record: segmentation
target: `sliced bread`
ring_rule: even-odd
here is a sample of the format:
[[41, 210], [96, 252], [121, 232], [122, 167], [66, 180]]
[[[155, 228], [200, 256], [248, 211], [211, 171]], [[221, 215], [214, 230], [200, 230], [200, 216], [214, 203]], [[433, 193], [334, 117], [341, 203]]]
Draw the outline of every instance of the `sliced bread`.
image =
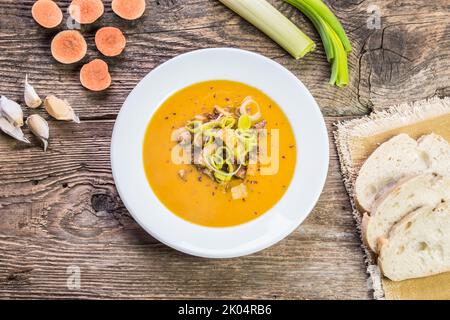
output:
[[365, 162], [361, 168], [355, 183], [355, 188], [356, 198], [359, 205], [364, 211], [369, 212], [376, 198], [382, 191], [391, 186], [402, 178], [426, 172], [433, 172], [443, 175], [450, 175], [450, 145], [446, 140], [439, 136], [434, 134], [427, 135], [422, 137], [417, 141], [405, 134], [399, 134], [379, 146]]
[[389, 233], [388, 238], [381, 241], [380, 254], [378, 260], [378, 264], [385, 276], [394, 281], [400, 281], [408, 279], [428, 276], [444, 272], [450, 271], [450, 205], [446, 202], [440, 204], [435, 208], [428, 206], [422, 207], [409, 214], [393, 226]]
[[362, 226], [362, 230], [365, 241], [373, 252], [378, 252], [377, 243], [379, 238], [383, 237], [387, 237], [389, 231], [393, 225], [409, 213], [418, 208], [426, 205], [436, 207], [440, 202], [445, 201], [450, 202], [450, 178], [432, 173], [427, 173], [402, 179], [374, 202], [370, 216], [365, 216], [365, 222]]

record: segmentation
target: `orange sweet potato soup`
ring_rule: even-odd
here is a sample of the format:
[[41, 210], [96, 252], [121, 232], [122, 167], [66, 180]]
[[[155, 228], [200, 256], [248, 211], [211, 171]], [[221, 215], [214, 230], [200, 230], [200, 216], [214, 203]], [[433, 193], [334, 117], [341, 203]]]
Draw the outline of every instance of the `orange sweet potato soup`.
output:
[[[280, 200], [290, 184], [294, 172], [296, 160], [296, 142], [290, 123], [278, 105], [269, 97], [258, 89], [239, 82], [218, 80], [196, 83], [171, 95], [155, 112], [146, 131], [143, 147], [143, 159], [146, 175], [150, 185], [157, 197], [171, 212], [192, 223], [210, 227], [227, 227], [239, 225], [250, 221], [264, 214]], [[189, 162], [174, 161], [174, 154], [179, 155], [181, 151], [192, 152], [187, 156]], [[261, 154], [266, 154], [265, 161], [257, 160]], [[267, 138], [264, 145], [262, 136]]]

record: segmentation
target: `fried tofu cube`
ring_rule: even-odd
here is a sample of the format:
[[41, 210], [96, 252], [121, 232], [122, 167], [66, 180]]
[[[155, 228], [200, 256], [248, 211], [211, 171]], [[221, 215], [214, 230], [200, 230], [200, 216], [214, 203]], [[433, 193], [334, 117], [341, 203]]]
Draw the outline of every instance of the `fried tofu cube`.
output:
[[231, 187], [231, 192], [233, 200], [236, 200], [246, 198], [248, 195], [247, 188], [245, 184], [243, 183], [239, 184], [239, 185], [232, 188]]

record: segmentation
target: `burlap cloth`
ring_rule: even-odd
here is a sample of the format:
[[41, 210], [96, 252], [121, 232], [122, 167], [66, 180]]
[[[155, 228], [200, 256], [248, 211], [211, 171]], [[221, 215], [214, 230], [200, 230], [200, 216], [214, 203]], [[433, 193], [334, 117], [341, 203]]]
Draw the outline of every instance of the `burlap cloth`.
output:
[[[382, 109], [362, 118], [341, 122], [336, 124], [337, 129], [334, 134], [344, 180], [345, 186], [350, 197], [354, 216], [360, 234], [360, 230], [362, 213], [358, 209], [354, 196], [354, 183], [361, 165], [374, 150], [382, 143], [400, 133], [406, 133], [415, 139], [425, 134], [434, 133], [442, 136], [450, 142], [450, 98], [440, 99], [434, 98], [429, 100], [395, 106]], [[376, 262], [376, 256], [363, 244], [363, 249], [375, 299], [450, 299], [450, 272], [435, 276], [398, 282], [390, 281], [382, 276]]]

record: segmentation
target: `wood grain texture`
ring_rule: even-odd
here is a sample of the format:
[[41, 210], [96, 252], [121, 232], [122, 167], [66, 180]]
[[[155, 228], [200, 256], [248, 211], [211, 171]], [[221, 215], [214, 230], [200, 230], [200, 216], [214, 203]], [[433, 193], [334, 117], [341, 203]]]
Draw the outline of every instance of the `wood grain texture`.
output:
[[[94, 47], [93, 36], [98, 26], [111, 25], [123, 27], [128, 41], [126, 51], [119, 58], [109, 59], [114, 85], [105, 93], [90, 93], [82, 88], [78, 80], [80, 64], [66, 67], [54, 62], [49, 50], [50, 42], [57, 30], [48, 31], [38, 27], [31, 18], [30, 9], [34, 1], [0, 0], [0, 93], [18, 101], [22, 100], [22, 85], [26, 72], [37, 90], [43, 95], [54, 93], [70, 100], [83, 121], [80, 125], [50, 121], [52, 138], [49, 151], [44, 155], [35, 139], [32, 146], [24, 146], [0, 134], [0, 298], [263, 298], [296, 299], [340, 298], [363, 299], [370, 298], [359, 240], [343, 184], [335, 149], [330, 143], [331, 158], [330, 171], [324, 192], [312, 214], [292, 235], [270, 249], [240, 259], [210, 260], [187, 256], [164, 246], [146, 234], [132, 219], [119, 198], [112, 179], [109, 158], [110, 137], [115, 118], [128, 93], [144, 75], [161, 63], [181, 53], [200, 48], [231, 46], [262, 53], [280, 63], [296, 74], [309, 88], [321, 107], [331, 133], [334, 122], [368, 113], [372, 109], [400, 102], [450, 94], [450, 26], [448, 20], [450, 6], [448, 0], [372, 1], [356, 0], [328, 1], [346, 28], [354, 48], [349, 61], [351, 84], [340, 90], [327, 85], [330, 70], [318, 38], [311, 26], [298, 11], [279, 0], [270, 1], [318, 43], [318, 50], [297, 62], [258, 31], [215, 0], [147, 0], [147, 12], [141, 20], [127, 24], [114, 16], [107, 0], [103, 18], [94, 25], [82, 28], [90, 47], [87, 60], [99, 56]], [[67, 269], [71, 264], [81, 268], [81, 290], [71, 291], [66, 287]], [[381, 11], [381, 29], [367, 29], [368, 8], [376, 4]], [[70, 1], [57, 1], [65, 13]]]

